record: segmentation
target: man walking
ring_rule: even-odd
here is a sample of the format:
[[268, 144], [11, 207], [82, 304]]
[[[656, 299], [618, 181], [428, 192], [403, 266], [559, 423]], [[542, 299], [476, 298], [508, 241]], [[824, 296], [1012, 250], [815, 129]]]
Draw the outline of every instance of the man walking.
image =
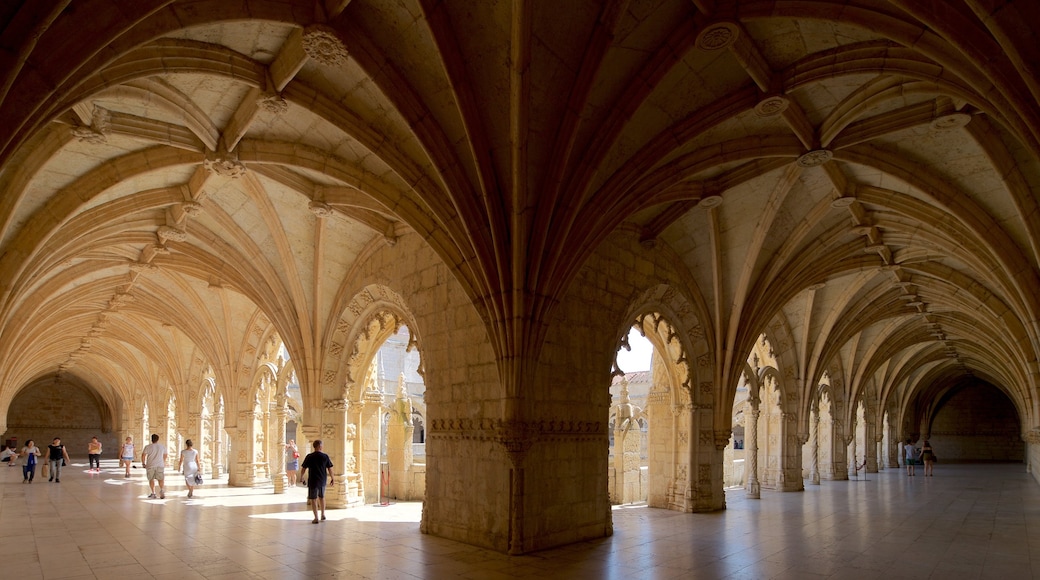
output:
[[302, 464], [301, 478], [306, 477], [308, 492], [308, 498], [311, 502], [314, 518], [312, 524], [319, 524], [319, 505], [320, 507], [320, 520], [326, 520], [324, 495], [327, 477], [329, 485], [334, 484], [334, 478], [330, 469], [334, 466], [328, 455], [322, 452], [323, 444], [321, 440], [314, 440], [313, 445], [314, 451], [306, 456]]
[[142, 452], [142, 463], [145, 468], [151, 493], [148, 497], [150, 499], [156, 499], [155, 488], [155, 483], [158, 479], [160, 488], [159, 495], [159, 499], [165, 499], [164, 469], [168, 458], [168, 451], [164, 444], [159, 443], [159, 436], [156, 434], [151, 434], [151, 443], [145, 446]]

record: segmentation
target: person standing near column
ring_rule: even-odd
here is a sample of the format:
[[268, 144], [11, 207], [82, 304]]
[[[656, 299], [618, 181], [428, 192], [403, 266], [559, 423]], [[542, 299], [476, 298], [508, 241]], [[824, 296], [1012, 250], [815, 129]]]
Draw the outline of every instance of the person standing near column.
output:
[[146, 472], [149, 483], [150, 490], [149, 499], [156, 499], [155, 483], [158, 479], [160, 488], [159, 499], [165, 499], [165, 493], [164, 470], [168, 457], [168, 451], [164, 444], [159, 443], [159, 436], [156, 434], [151, 434], [151, 443], [144, 447], [141, 460]]
[[94, 470], [100, 473], [100, 456], [102, 452], [102, 445], [96, 436], [93, 437], [88, 445], [88, 472]]
[[60, 471], [62, 466], [67, 462], [71, 461], [64, 446], [61, 442], [60, 437], [55, 437], [52, 442], [48, 447], [49, 452], [48, 457], [50, 470], [49, 481], [54, 481], [60, 484]]
[[334, 484], [334, 478], [330, 469], [334, 466], [327, 454], [323, 453], [323, 444], [321, 440], [314, 440], [313, 445], [314, 451], [306, 456], [302, 464], [301, 477], [306, 479], [308, 490], [308, 499], [310, 499], [314, 518], [312, 523], [319, 524], [319, 504], [321, 513], [320, 520], [326, 520], [324, 495], [326, 484], [326, 476], [329, 484]]

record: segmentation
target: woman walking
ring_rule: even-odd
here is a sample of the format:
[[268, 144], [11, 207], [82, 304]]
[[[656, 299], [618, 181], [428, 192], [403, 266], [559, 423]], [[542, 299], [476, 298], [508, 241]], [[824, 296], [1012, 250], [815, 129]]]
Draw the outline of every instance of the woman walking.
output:
[[193, 441], [189, 439], [185, 441], [185, 449], [181, 451], [178, 469], [183, 473], [188, 490], [187, 498], [192, 498], [194, 487], [197, 485], [196, 480], [196, 476], [200, 471], [200, 467], [201, 463], [198, 450], [193, 449]]
[[922, 457], [924, 464], [924, 474], [926, 477], [933, 476], [932, 470], [936, 457], [931, 446], [929, 441], [925, 440], [922, 447]]
[[289, 443], [285, 445], [286, 449], [286, 467], [287, 483], [289, 487], [295, 486], [297, 482], [297, 473], [299, 466], [299, 454], [295, 439], [290, 439]]
[[130, 479], [130, 471], [132, 462], [135, 455], [135, 450], [132, 437], [127, 436], [124, 443], [121, 448], [120, 457], [120, 466], [125, 467], [125, 473], [124, 478]]
[[34, 478], [38, 458], [41, 454], [40, 450], [35, 445], [34, 440], [30, 439], [26, 443], [21, 452], [20, 455], [25, 458], [23, 465], [23, 483], [27, 483], [31, 484]]

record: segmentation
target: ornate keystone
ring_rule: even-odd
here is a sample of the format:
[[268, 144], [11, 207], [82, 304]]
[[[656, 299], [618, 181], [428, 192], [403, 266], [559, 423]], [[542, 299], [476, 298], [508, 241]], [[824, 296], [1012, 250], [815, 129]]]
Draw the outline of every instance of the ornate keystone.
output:
[[311, 58], [323, 65], [333, 67], [341, 66], [347, 59], [348, 51], [334, 30], [329, 27], [321, 25], [315, 25], [307, 28], [304, 32], [302, 42], [305, 53]]
[[832, 159], [833, 153], [827, 149], [817, 149], [815, 150], [809, 151], [799, 157], [797, 161], [799, 166], [807, 168], [816, 167], [828, 162]]
[[732, 45], [737, 39], [739, 35], [739, 28], [736, 23], [730, 22], [717, 22], [709, 25], [702, 30], [698, 36], [696, 42], [697, 47], [706, 51], [714, 51], [724, 49]]

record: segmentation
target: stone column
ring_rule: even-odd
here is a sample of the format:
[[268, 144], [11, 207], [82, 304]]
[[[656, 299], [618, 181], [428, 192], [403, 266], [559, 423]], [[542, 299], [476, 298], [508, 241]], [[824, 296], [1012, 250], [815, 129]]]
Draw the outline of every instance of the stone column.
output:
[[745, 421], [747, 481], [746, 486], [748, 499], [760, 499], [760, 485], [758, 479], [758, 421], [760, 412], [759, 405], [760, 400], [756, 394], [752, 394], [748, 400], [751, 410], [745, 416]]
[[216, 478], [224, 475], [226, 471], [224, 467], [226, 459], [225, 454], [226, 445], [225, 434], [225, 421], [224, 412], [221, 410], [215, 414], [213, 422], [213, 432], [212, 436], [213, 444], [213, 449], [210, 455], [211, 459], [212, 473], [212, 477]]
[[801, 472], [802, 455], [801, 450], [805, 440], [800, 440], [796, 427], [798, 418], [796, 414], [791, 412], [781, 412], [781, 439], [782, 443], [781, 456], [782, 465], [780, 466], [778, 488], [782, 491], [802, 491], [804, 487]]
[[[187, 414], [187, 439], [193, 440], [193, 446], [199, 454], [208, 453], [203, 446], [203, 440], [201, 412], [189, 410]], [[198, 462], [200, 473], [204, 472], [204, 467], [202, 461], [203, 455]], [[173, 466], [176, 467], [176, 462]]]
[[819, 429], [820, 421], [818, 401], [814, 401], [812, 407], [812, 412], [810, 432], [811, 448], [810, 479], [810, 484], [815, 485], [820, 485], [819, 456]]
[[887, 429], [887, 436], [888, 444], [886, 452], [888, 467], [895, 469], [899, 469], [899, 448], [900, 450], [899, 442], [894, 435], [894, 430], [892, 426], [888, 424]]
[[287, 411], [287, 403], [285, 395], [279, 395], [275, 401], [274, 412], [270, 414], [275, 418], [272, 427], [274, 431], [273, 443], [270, 458], [273, 462], [273, 474], [274, 494], [280, 494], [285, 493], [287, 482], [285, 471], [286, 444], [285, 437], [285, 430]]
[[390, 497], [397, 499], [408, 499], [412, 498], [410, 476], [413, 459], [412, 446], [412, 437], [414, 428], [411, 421], [412, 409], [412, 404], [404, 382], [404, 374], [399, 377], [397, 393], [387, 429], [387, 459], [390, 470]]
[[301, 474], [303, 469], [302, 462], [308, 453], [314, 452], [314, 442], [320, 439], [323, 443], [323, 452], [328, 455], [333, 464], [332, 472], [335, 476], [335, 483], [326, 488], [326, 507], [343, 508], [349, 507], [351, 503], [350, 488], [358, 486], [358, 478], [353, 472], [355, 465], [353, 458], [353, 438], [352, 425], [347, 425], [348, 404], [345, 398], [323, 400], [320, 427], [309, 425], [302, 426], [303, 437], [307, 440], [305, 451], [301, 450]]
[[884, 460], [882, 438], [879, 436], [875, 438], [876, 448], [875, 454], [876, 462], [876, 466], [879, 471], [885, 469]]
[[854, 422], [851, 430], [852, 432], [848, 446], [849, 452], [848, 475], [851, 477], [858, 477], [857, 447], [857, 441], [855, 424]]
[[[238, 412], [237, 423], [231, 435], [233, 456], [229, 468], [229, 485], [237, 487], [253, 487], [257, 480], [257, 467], [259, 463], [257, 456], [257, 450], [263, 442], [263, 437], [258, 428], [257, 423], [259, 419], [258, 414], [253, 408]], [[260, 436], [260, 442], [255, 439]]]
[[360, 427], [360, 478], [363, 494], [364, 502], [369, 504], [379, 502], [380, 498], [381, 431], [383, 406], [382, 401], [382, 394], [374, 390], [367, 390], [364, 395], [361, 408]]
[[864, 406], [865, 419], [864, 424], [864, 443], [865, 469], [866, 473], [878, 473], [878, 459], [877, 446], [869, 444], [876, 439], [876, 411], [874, 403], [871, 403]]

